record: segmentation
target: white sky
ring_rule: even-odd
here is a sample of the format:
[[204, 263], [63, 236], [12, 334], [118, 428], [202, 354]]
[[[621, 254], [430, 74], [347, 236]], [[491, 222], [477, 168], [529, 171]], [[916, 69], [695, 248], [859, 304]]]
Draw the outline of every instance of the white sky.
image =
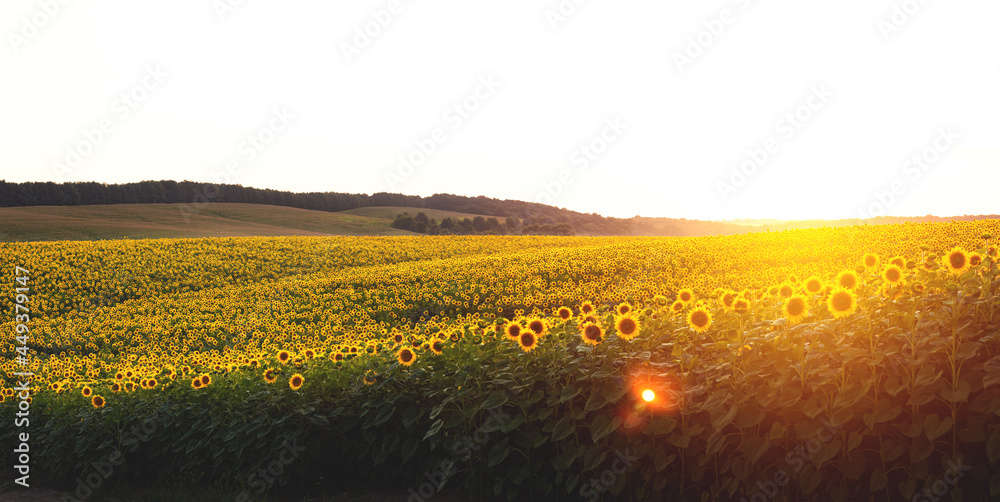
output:
[[[155, 179], [210, 181], [223, 178], [247, 186], [296, 191], [450, 193], [549, 202], [561, 207], [619, 217], [639, 215], [707, 219], [856, 217], [881, 199], [890, 215], [1000, 213], [1000, 50], [1000, 1], [929, 1], [912, 12], [917, 0], [817, 2], [797, 0], [684, 2], [588, 0], [560, 2], [568, 16], [553, 28], [546, 11], [560, 9], [559, 0], [453, 1], [353, 1], [177, 0], [169, 2], [41, 0], [4, 0], [0, 10], [0, 178], [9, 181], [82, 181], [125, 182]], [[378, 12], [393, 7], [386, 26], [348, 59], [343, 48]], [[692, 39], [722, 17], [722, 29], [680, 72], [677, 61]], [[731, 169], [748, 160], [747, 150], [769, 146], [774, 152], [737, 187]], [[435, 147], [424, 163], [400, 174], [398, 157], [420, 156], [416, 141]], [[896, 6], [912, 10], [897, 29], [882, 36]], [[602, 149], [602, 134], [613, 141], [583, 169], [581, 146]], [[796, 130], [781, 118], [797, 109], [807, 119]], [[925, 152], [931, 162], [925, 171], [904, 162]], [[126, 115], [123, 92], [141, 99]], [[464, 102], [476, 110], [458, 113], [451, 107]], [[261, 137], [259, 150], [245, 142], [253, 134]], [[159, 81], [146, 75], [157, 68], [167, 75]], [[499, 83], [493, 91], [481, 86], [481, 78]], [[815, 87], [833, 96], [809, 99]], [[295, 118], [271, 120], [285, 109]], [[103, 123], [108, 132], [85, 134]], [[898, 195], [874, 194], [889, 191], [894, 180]], [[937, 139], [950, 128], [951, 139]]]

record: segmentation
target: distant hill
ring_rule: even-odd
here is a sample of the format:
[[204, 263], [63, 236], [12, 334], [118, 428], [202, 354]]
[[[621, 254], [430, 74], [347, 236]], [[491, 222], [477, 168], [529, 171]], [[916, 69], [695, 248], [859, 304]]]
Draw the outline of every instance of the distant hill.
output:
[[60, 206], [37, 206], [0, 208], [0, 242], [63, 240], [218, 237], [229, 236], [318, 236], [341, 235], [417, 235], [390, 227], [392, 220], [342, 213], [335, 213], [259, 204], [220, 203], [207, 205], [196, 212], [184, 213], [181, 204], [135, 204]]
[[330, 192], [296, 193], [248, 187], [165, 180], [123, 184], [30, 182], [10, 184], [0, 179], [0, 240], [92, 239], [130, 237], [192, 237], [220, 235], [346, 235], [477, 234], [699, 236], [866, 224], [983, 219], [1000, 219], [998, 215], [949, 217], [883, 217], [868, 219], [786, 221], [758, 220], [709, 221], [650, 217], [614, 218], [524, 201], [439, 194], [426, 197], [387, 193], [357, 194]]
[[936, 222], [969, 221], [984, 219], [1000, 219], [1000, 215], [969, 215], [946, 217], [941, 217], [929, 215], [920, 217], [904, 217], [888, 216], [865, 219], [815, 220], [791, 220], [787, 221], [775, 220], [731, 220], [724, 222], [720, 222], [744, 227], [744, 231], [748, 230], [755, 231], [776, 231], [823, 227], [838, 227], [870, 224], [874, 225], [887, 224]]
[[[353, 212], [394, 218], [392, 207], [416, 217], [423, 211], [428, 219], [437, 219], [439, 224], [449, 217], [455, 224], [454, 228], [441, 233], [505, 233], [600, 235], [658, 235], [685, 236], [738, 233], [747, 230], [737, 225], [693, 220], [658, 218], [610, 218], [593, 213], [587, 214], [533, 202], [440, 194], [425, 197], [386, 193], [354, 194], [332, 192], [296, 193], [231, 185], [221, 185], [169, 180], [119, 184], [107, 184], [92, 182], [60, 183], [45, 182], [11, 183], [0, 180], [0, 207], [36, 206], [40, 205], [65, 206], [104, 204], [146, 204], [155, 203], [180, 204], [180, 212], [189, 212], [218, 203], [239, 203], [266, 204], [329, 212]], [[430, 214], [433, 210], [463, 214], [438, 218]], [[486, 224], [477, 224], [475, 216], [481, 216]]]

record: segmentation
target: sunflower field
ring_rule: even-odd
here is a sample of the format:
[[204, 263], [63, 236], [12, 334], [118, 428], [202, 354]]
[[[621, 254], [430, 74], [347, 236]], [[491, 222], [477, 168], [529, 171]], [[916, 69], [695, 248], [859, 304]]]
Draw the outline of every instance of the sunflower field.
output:
[[[152, 485], [190, 484], [228, 487], [249, 501], [276, 494], [325, 494], [344, 487], [392, 487], [427, 501], [442, 490], [474, 500], [731, 500], [735, 501], [1000, 500], [1000, 277], [996, 246], [1000, 220], [845, 227], [694, 238], [488, 236], [450, 237], [273, 237], [0, 243], [0, 334], [0, 429], [5, 471], [20, 461], [14, 449], [29, 432], [31, 480], [74, 492], [80, 501], [122, 482]], [[26, 371], [31, 373], [28, 393], [17, 390]], [[28, 408], [26, 422], [15, 422], [16, 412]]]

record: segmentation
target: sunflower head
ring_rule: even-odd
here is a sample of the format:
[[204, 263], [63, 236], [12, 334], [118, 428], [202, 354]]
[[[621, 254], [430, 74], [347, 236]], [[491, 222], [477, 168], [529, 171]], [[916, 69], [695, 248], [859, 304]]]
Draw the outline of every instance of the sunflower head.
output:
[[863, 260], [864, 267], [868, 269], [872, 269], [878, 266], [880, 259], [878, 255], [873, 253], [869, 253], [864, 255]]
[[725, 291], [720, 297], [720, 302], [726, 310], [731, 310], [738, 296], [737, 292], [731, 291]]
[[903, 278], [903, 272], [900, 267], [894, 264], [890, 264], [885, 267], [882, 274], [882, 277], [887, 284], [892, 285], [897, 285], [901, 283]]
[[786, 282], [786, 283], [780, 285], [778, 289], [778, 294], [783, 298], [790, 298], [794, 293], [794, 289], [791, 283]]
[[534, 331], [530, 330], [522, 331], [518, 339], [518, 344], [523, 351], [528, 352], [534, 349], [537, 345], [538, 341], [538, 337]]
[[790, 323], [797, 323], [802, 321], [808, 314], [808, 307], [807, 298], [803, 295], [793, 295], [786, 300], [783, 307], [783, 313]]
[[856, 272], [848, 270], [840, 272], [836, 279], [836, 285], [840, 288], [852, 291], [858, 287], [860, 282]]
[[693, 290], [685, 288], [679, 291], [677, 296], [677, 300], [684, 302], [686, 304], [690, 303], [694, 299], [694, 295]]
[[704, 333], [709, 329], [712, 323], [712, 319], [711, 315], [707, 309], [700, 307], [698, 307], [689, 312], [687, 320], [688, 326], [697, 333]]
[[564, 321], [569, 320], [572, 316], [572, 310], [567, 307], [560, 307], [557, 311], [558, 317]]
[[287, 364], [291, 359], [291, 355], [288, 351], [284, 350], [280, 350], [277, 355], [277, 359], [280, 363], [285, 364]]
[[632, 311], [633, 307], [627, 302], [622, 302], [615, 307], [615, 313], [618, 315], [623, 315], [628, 313]]
[[807, 293], [814, 294], [818, 294], [823, 288], [823, 283], [817, 276], [813, 276], [806, 280], [805, 285], [805, 289]]
[[91, 387], [87, 386], [84, 386], [81, 391], [82, 395], [85, 397], [89, 397], [91, 396], [93, 391], [92, 391]]
[[854, 294], [851, 290], [844, 288], [838, 288], [831, 292], [827, 302], [831, 314], [836, 318], [846, 317], [854, 313], [857, 306], [856, 302], [857, 300]]
[[943, 265], [954, 275], [960, 275], [966, 271], [970, 266], [969, 254], [963, 249], [959, 247], [955, 247], [943, 257]]
[[544, 320], [540, 318], [536, 317], [529, 320], [527, 324], [527, 328], [535, 333], [539, 337], [543, 337], [547, 332], [548, 327]]
[[630, 314], [626, 314], [615, 317], [615, 328], [620, 338], [627, 341], [636, 337], [640, 330], [640, 324], [638, 320]]
[[433, 353], [437, 355], [441, 355], [444, 349], [445, 343], [444, 341], [438, 338], [433, 338], [429, 344], [429, 348]]
[[99, 395], [94, 395], [91, 399], [92, 406], [95, 408], [101, 408], [105, 406], [105, 401], [103, 397]]
[[734, 301], [733, 307], [733, 311], [740, 313], [744, 313], [749, 310], [750, 304], [748, 300], [744, 298], [740, 298]]
[[508, 322], [505, 328], [504, 332], [506, 336], [510, 339], [516, 341], [519, 337], [522, 330], [521, 324], [513, 320]]
[[276, 381], [277, 377], [276, 372], [272, 369], [267, 369], [263, 374], [264, 379], [266, 383], [273, 383]]
[[675, 313], [676, 313], [682, 312], [686, 305], [683, 301], [679, 300], [676, 300], [671, 306], [671, 311]]
[[289, 380], [289, 385], [292, 390], [299, 390], [302, 386], [304, 382], [304, 378], [301, 374], [295, 373]]
[[604, 332], [598, 324], [591, 322], [585, 322], [580, 327], [581, 337], [584, 342], [591, 345], [598, 345], [603, 339]]
[[581, 303], [580, 307], [579, 307], [581, 314], [590, 314], [595, 312], [595, 308], [593, 304], [589, 300]]
[[410, 366], [415, 362], [416, 358], [416, 354], [411, 348], [407, 347], [398, 351], [397, 355], [397, 359], [399, 363], [405, 366]]

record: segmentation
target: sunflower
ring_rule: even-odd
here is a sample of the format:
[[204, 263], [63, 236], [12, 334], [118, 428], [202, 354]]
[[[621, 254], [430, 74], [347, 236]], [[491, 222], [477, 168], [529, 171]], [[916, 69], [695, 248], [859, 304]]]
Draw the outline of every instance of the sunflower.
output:
[[981, 264], [983, 260], [983, 256], [976, 252], [972, 252], [969, 256], [969, 263], [971, 267], [975, 267]]
[[726, 290], [720, 297], [720, 302], [726, 310], [731, 310], [733, 307], [733, 305], [738, 296], [736, 292], [730, 290]]
[[579, 307], [581, 314], [589, 314], [594, 312], [595, 308], [593, 304], [588, 300], [583, 302]]
[[206, 374], [203, 374], [200, 378], [202, 385], [202, 386], [206, 386], [210, 385], [212, 380], [211, 379], [210, 375]]
[[332, 353], [330, 357], [332, 361], [339, 363], [339, 362], [343, 361], [344, 357], [344, 354], [340, 352], [335, 352], [337, 353]]
[[733, 305], [733, 311], [740, 313], [744, 313], [748, 311], [750, 304], [748, 300], [744, 298], [740, 298], [735, 301]]
[[544, 337], [548, 332], [548, 327], [546, 323], [543, 319], [535, 317], [529, 320], [527, 324], [527, 328], [534, 332], [538, 337]]
[[572, 316], [572, 310], [567, 307], [560, 307], [557, 311], [558, 317], [565, 321], [569, 320]]
[[518, 340], [522, 329], [521, 325], [513, 320], [508, 322], [504, 330], [506, 336], [510, 339], [514, 341]]
[[615, 317], [615, 328], [620, 338], [627, 341], [636, 337], [640, 330], [640, 326], [639, 321], [630, 314], [626, 314]]
[[676, 300], [671, 306], [671, 311], [675, 313], [679, 313], [680, 312], [684, 309], [686, 305], [683, 301], [679, 300]]
[[276, 381], [277, 377], [273, 369], [267, 369], [263, 374], [264, 379], [268, 384], [273, 383]]
[[111, 391], [116, 393], [121, 391], [122, 387], [120, 383], [117, 382], [111, 385]]
[[686, 304], [690, 303], [694, 299], [694, 295], [693, 290], [685, 288], [679, 291], [677, 297], [678, 300], [683, 302]]
[[306, 349], [304, 353], [306, 359], [312, 359], [314, 358], [316, 354], [314, 350], [310, 349]]
[[377, 374], [372, 370], [368, 370], [363, 378], [363, 383], [366, 385], [374, 385], [377, 381]]
[[289, 385], [292, 390], [297, 390], [302, 387], [304, 381], [304, 377], [300, 374], [297, 373], [291, 376], [289, 380]]
[[905, 267], [906, 259], [902, 256], [896, 256], [891, 259], [889, 263], [895, 265], [901, 269]]
[[901, 283], [903, 278], [903, 274], [902, 270], [896, 264], [891, 264], [887, 265], [883, 271], [882, 276], [884, 280], [887, 284], [895, 286]]
[[125, 376], [123, 372], [119, 371], [117, 373], [116, 371], [115, 378], [117, 380], [123, 380]]
[[836, 277], [836, 284], [841, 288], [852, 291], [858, 287], [860, 281], [856, 273], [848, 270], [849, 271], [843, 271]]
[[955, 247], [943, 257], [943, 262], [946, 268], [954, 275], [960, 275], [966, 271], [970, 266], [969, 254], [963, 249], [959, 247]]
[[89, 397], [91, 396], [93, 391], [92, 391], [91, 387], [87, 386], [84, 386], [81, 391], [82, 395], [85, 397]]
[[288, 351], [284, 350], [282, 350], [278, 352], [277, 357], [278, 361], [283, 364], [287, 364], [291, 359], [291, 355]]
[[399, 333], [395, 333], [393, 336], [393, 340], [395, 344], [400, 344], [402, 343], [404, 339], [403, 335]]
[[807, 293], [814, 294], [818, 294], [823, 288], [823, 283], [817, 276], [813, 276], [806, 280], [805, 285], [805, 289]]
[[192, 380], [191, 384], [192, 388], [197, 389], [199, 389], [203, 387], [203, 385], [200, 377], [196, 377]]
[[416, 354], [412, 349], [408, 348], [404, 348], [399, 350], [397, 354], [397, 359], [399, 363], [405, 366], [409, 366], [413, 364], [416, 359]]
[[520, 333], [518, 340], [518, 344], [523, 351], [528, 352], [532, 351], [537, 346], [538, 338], [535, 333], [531, 330], [526, 330]]
[[669, 302], [668, 298], [662, 295], [658, 294], [653, 296], [653, 300], [654, 304], [660, 307], [668, 306]]
[[91, 399], [92, 406], [95, 408], [101, 408], [105, 406], [105, 401], [103, 397], [99, 395], [94, 395]]
[[439, 355], [443, 354], [444, 346], [444, 341], [438, 338], [433, 338], [429, 344], [429, 348], [434, 354]]
[[585, 323], [590, 323], [599, 324], [598, 319], [595, 315], [591, 314], [582, 317], [580, 323], [581, 325]]
[[797, 323], [802, 321], [808, 314], [807, 298], [803, 295], [793, 295], [785, 301], [783, 308], [784, 316], [792, 323]]
[[632, 306], [626, 302], [622, 302], [615, 307], [615, 312], [619, 315], [625, 315], [633, 310]]
[[924, 292], [925, 291], [925, 287], [923, 283], [919, 282], [914, 282], [911, 286], [911, 290], [916, 294], [920, 294]]
[[157, 385], [157, 380], [154, 378], [150, 378], [146, 380], [147, 384], [146, 388], [149, 389], [154, 389]]
[[602, 341], [604, 333], [602, 329], [597, 323], [587, 322], [580, 325], [581, 337], [585, 343], [596, 346], [598, 344]]
[[783, 298], [790, 298], [794, 293], [794, 289], [791, 284], [786, 282], [780, 285], [778, 289], [779, 295]]
[[872, 269], [878, 266], [880, 259], [878, 255], [873, 253], [869, 253], [864, 255], [863, 260], [864, 266], [868, 269]]
[[848, 316], [854, 313], [857, 307], [855, 294], [850, 290], [845, 288], [838, 288], [831, 293], [827, 303], [831, 314], [836, 318]]
[[702, 307], [697, 307], [688, 314], [687, 321], [689, 327], [696, 332], [702, 333], [708, 330], [712, 323], [712, 318], [708, 310]]

